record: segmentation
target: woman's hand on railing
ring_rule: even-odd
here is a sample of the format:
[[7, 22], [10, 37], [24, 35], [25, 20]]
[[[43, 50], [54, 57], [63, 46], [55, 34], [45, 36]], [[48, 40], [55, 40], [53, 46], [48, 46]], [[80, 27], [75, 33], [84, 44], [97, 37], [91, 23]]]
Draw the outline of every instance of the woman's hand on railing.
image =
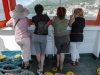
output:
[[6, 24], [6, 27], [13, 27], [13, 23], [11, 18]]

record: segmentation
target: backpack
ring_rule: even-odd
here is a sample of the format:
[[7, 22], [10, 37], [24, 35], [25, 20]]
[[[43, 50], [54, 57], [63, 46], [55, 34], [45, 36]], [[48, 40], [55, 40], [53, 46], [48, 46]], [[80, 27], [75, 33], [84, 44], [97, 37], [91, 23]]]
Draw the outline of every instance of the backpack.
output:
[[39, 17], [38, 28], [37, 33], [40, 35], [48, 35], [48, 26], [49, 26], [48, 22], [44, 21], [43, 22], [43, 17]]

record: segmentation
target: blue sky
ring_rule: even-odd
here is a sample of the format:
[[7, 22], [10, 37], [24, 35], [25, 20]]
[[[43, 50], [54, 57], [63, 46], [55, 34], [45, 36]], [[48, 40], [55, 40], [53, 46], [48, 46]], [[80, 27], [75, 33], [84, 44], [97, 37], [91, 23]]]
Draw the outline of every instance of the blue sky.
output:
[[27, 6], [28, 5], [34, 1], [36, 0], [16, 0], [17, 5], [18, 4], [22, 4], [23, 6]]

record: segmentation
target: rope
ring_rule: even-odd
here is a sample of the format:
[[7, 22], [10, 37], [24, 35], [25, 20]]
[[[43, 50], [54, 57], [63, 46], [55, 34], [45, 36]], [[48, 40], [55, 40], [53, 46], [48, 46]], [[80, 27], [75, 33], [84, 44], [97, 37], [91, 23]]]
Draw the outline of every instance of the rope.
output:
[[4, 75], [1, 73], [0, 71], [0, 75]]
[[21, 58], [17, 59], [13, 58], [13, 64], [19, 66], [22, 64], [22, 59]]
[[8, 64], [12, 64], [12, 60], [11, 59], [7, 59], [7, 58], [2, 62], [0, 62], [0, 66], [2, 67], [2, 65]]
[[22, 72], [16, 75], [35, 75], [33, 72], [29, 71], [25, 71], [23, 72]]
[[22, 61], [21, 57], [20, 59], [11, 58], [7, 58], [2, 62], [0, 62], [0, 66], [7, 64], [13, 64], [19, 66], [21, 65]]
[[[15, 66], [17, 65], [10, 64], [6, 64], [1, 67], [3, 68], [0, 68], [0, 71], [8, 73], [11, 72], [17, 72], [21, 71], [21, 67]], [[9, 70], [11, 69], [7, 70], [6, 68], [8, 67], [9, 69], [11, 67], [13, 69]]]

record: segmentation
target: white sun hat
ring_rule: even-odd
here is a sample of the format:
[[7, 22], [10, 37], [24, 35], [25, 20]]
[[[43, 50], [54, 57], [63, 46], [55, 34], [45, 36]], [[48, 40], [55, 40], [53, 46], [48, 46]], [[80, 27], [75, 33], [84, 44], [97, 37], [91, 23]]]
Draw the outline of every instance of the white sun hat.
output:
[[10, 16], [13, 18], [19, 19], [22, 18], [27, 17], [30, 13], [27, 8], [24, 8], [21, 4], [17, 4], [19, 5], [16, 5], [15, 9], [12, 11], [10, 11]]

